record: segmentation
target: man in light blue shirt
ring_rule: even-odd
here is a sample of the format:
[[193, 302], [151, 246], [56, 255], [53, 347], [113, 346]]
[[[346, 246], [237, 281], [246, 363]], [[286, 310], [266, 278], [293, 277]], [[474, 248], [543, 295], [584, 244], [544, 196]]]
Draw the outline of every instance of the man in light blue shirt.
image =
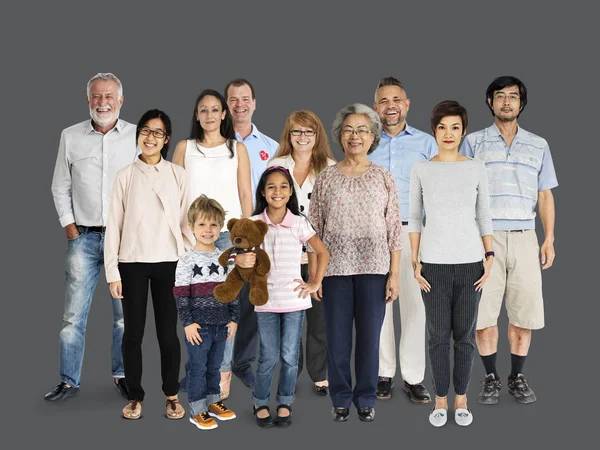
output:
[[[383, 127], [383, 131], [379, 145], [369, 157], [373, 163], [383, 166], [393, 174], [397, 185], [403, 226], [407, 225], [409, 210], [409, 197], [410, 175], [414, 162], [430, 159], [437, 154], [437, 145], [433, 137], [408, 125], [406, 119], [410, 106], [410, 101], [401, 82], [394, 77], [387, 77], [380, 80], [375, 92], [374, 110], [379, 114]], [[426, 365], [425, 348], [425, 311], [419, 286], [414, 277], [409, 246], [408, 227], [404, 226], [403, 233], [404, 251], [401, 252], [399, 301], [401, 321], [401, 336], [399, 350], [401, 372], [404, 382], [403, 387], [414, 403], [427, 403], [431, 401], [428, 391], [422, 384]], [[385, 319], [382, 327], [379, 354], [379, 379], [377, 389], [377, 399], [390, 399], [396, 367], [396, 357], [393, 309], [393, 301], [386, 305]]]
[[[497, 320], [504, 299], [510, 323], [508, 333], [511, 355], [511, 372], [508, 378], [508, 390], [518, 403], [531, 403], [537, 400], [522, 372], [531, 339], [531, 330], [544, 327], [544, 317], [540, 263], [543, 270], [551, 267], [554, 259], [554, 229], [555, 213], [552, 189], [558, 185], [551, 155], [546, 140], [518, 126], [517, 120], [527, 104], [527, 89], [519, 79], [511, 76], [503, 76], [495, 79], [487, 88], [486, 100], [494, 119], [494, 124], [487, 128], [470, 134], [464, 140], [461, 151], [464, 155], [480, 159], [486, 164], [488, 176], [494, 232], [493, 249], [495, 253], [493, 266], [480, 301], [477, 325], [477, 345], [487, 374], [476, 402], [483, 404], [497, 404], [502, 386], [496, 367], [498, 335]], [[535, 211], [537, 206], [546, 236], [540, 249], [535, 230]]]
[[232, 115], [237, 140], [244, 143], [248, 151], [251, 169], [252, 189], [254, 195], [259, 181], [262, 174], [267, 167], [267, 163], [275, 154], [279, 144], [274, 140], [260, 132], [256, 126], [252, 123], [252, 117], [256, 107], [256, 101], [254, 88], [249, 81], [240, 78], [230, 81], [226, 86], [224, 94], [227, 100], [228, 105]]
[[[253, 199], [255, 195], [256, 188], [269, 160], [275, 155], [279, 144], [274, 140], [260, 132], [252, 122], [252, 117], [256, 107], [255, 89], [249, 81], [241, 78], [231, 80], [225, 87], [224, 92], [232, 116], [237, 140], [244, 143], [247, 149], [250, 162]], [[235, 339], [229, 341], [225, 351], [224, 364], [228, 358], [233, 360], [232, 371], [247, 387], [253, 389], [255, 380], [254, 374], [251, 364], [256, 358], [258, 342], [257, 325], [254, 307], [249, 300], [249, 285], [247, 282], [241, 290], [239, 295], [241, 306], [241, 317]], [[222, 392], [228, 392], [231, 374], [222, 373]]]

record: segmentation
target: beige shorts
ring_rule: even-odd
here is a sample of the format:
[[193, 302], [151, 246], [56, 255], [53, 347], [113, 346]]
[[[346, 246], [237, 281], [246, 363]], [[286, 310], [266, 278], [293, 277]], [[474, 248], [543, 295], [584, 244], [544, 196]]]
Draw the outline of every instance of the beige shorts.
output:
[[544, 315], [539, 247], [535, 230], [526, 230], [521, 232], [494, 231], [493, 244], [493, 249], [495, 253], [494, 263], [489, 277], [484, 286], [478, 312], [477, 329], [482, 329], [496, 325], [500, 313], [503, 297], [505, 301], [509, 322], [515, 326], [527, 329], [540, 329], [544, 327]]

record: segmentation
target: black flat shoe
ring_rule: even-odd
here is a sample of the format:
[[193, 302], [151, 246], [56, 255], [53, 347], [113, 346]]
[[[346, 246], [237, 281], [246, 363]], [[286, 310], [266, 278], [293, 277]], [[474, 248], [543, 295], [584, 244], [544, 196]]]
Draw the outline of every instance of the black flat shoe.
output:
[[67, 385], [67, 383], [61, 381], [53, 390], [47, 393], [44, 397], [46, 401], [53, 402], [61, 401], [75, 395], [79, 390], [79, 388]]
[[413, 403], [431, 403], [431, 398], [429, 393], [423, 384], [419, 383], [412, 385], [405, 382], [403, 387], [404, 391], [408, 394], [410, 398]]
[[333, 420], [337, 422], [345, 422], [348, 418], [350, 412], [350, 408], [337, 408], [333, 407], [331, 412]]
[[290, 405], [281, 404], [276, 407], [277, 412], [282, 408], [288, 409], [289, 411], [289, 415], [285, 417], [282, 417], [278, 415], [276, 419], [276, 426], [279, 427], [284, 428], [289, 427], [292, 423], [292, 410], [291, 405]]
[[366, 422], [372, 422], [374, 419], [375, 413], [375, 409], [371, 407], [367, 407], [363, 408], [358, 408], [358, 415], [360, 420]]
[[[255, 418], [257, 425], [262, 428], [269, 428], [275, 426], [275, 423], [271, 417], [269, 407], [267, 406], [261, 406], [257, 408], [256, 409], [253, 404], [253, 414]], [[257, 412], [261, 410], [268, 410], [269, 414], [268, 416], [264, 418], [260, 418], [257, 416]]]
[[128, 399], [129, 393], [127, 384], [125, 380], [125, 378], [118, 378], [116, 383], [115, 384], [116, 387], [120, 394], [127, 399]]
[[327, 396], [328, 394], [328, 386], [319, 386], [315, 385], [314, 388], [315, 393], [318, 395], [323, 396]]

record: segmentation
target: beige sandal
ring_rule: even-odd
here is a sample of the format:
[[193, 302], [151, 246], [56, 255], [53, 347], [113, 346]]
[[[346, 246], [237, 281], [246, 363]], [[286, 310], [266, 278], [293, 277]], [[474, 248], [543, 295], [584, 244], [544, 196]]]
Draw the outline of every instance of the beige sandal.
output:
[[230, 393], [230, 387], [232, 376], [232, 372], [230, 371], [228, 372], [222, 372], [222, 374], [224, 373], [228, 373], [228, 375], [224, 378], [222, 378], [220, 383], [219, 384], [220, 388], [220, 392], [219, 397], [222, 400], [227, 399]]
[[142, 402], [137, 400], [130, 400], [127, 405], [123, 408], [122, 413], [124, 418], [133, 420], [141, 418], [142, 408]]
[[178, 399], [166, 399], [166, 414], [167, 418], [171, 419], [175, 419], [175, 420], [183, 418], [185, 414], [185, 410], [181, 405]]

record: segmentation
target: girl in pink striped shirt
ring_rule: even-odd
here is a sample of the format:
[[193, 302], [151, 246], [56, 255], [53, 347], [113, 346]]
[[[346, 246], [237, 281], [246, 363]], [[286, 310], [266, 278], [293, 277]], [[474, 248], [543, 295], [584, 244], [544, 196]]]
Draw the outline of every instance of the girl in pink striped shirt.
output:
[[[256, 193], [256, 208], [251, 219], [265, 221], [269, 227], [263, 246], [271, 261], [271, 270], [268, 276], [269, 301], [264, 305], [255, 307], [260, 341], [260, 352], [253, 395], [255, 420], [260, 427], [288, 427], [291, 423], [291, 405], [293, 401], [298, 368], [299, 346], [305, 310], [312, 306], [310, 297], [321, 300], [321, 284], [328, 262], [328, 252], [308, 220], [300, 211], [296, 194], [293, 188], [293, 180], [288, 170], [279, 165], [267, 169], [260, 178]], [[316, 255], [316, 264], [309, 264], [309, 282], [302, 281], [300, 270], [302, 247], [306, 243], [311, 246]], [[272, 380], [276, 365], [280, 359], [281, 363], [277, 395], [277, 415], [274, 421], [268, 408]], [[235, 262], [242, 267], [253, 264], [252, 256], [238, 255]]]

